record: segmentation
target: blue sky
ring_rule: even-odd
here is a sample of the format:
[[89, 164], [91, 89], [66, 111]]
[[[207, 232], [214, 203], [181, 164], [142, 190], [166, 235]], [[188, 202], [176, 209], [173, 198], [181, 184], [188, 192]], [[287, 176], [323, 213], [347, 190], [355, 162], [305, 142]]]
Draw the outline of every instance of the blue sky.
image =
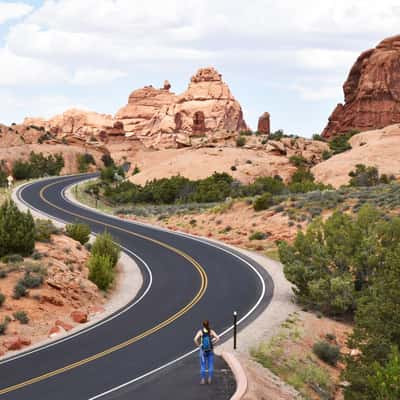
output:
[[0, 1], [0, 123], [21, 122], [25, 116], [41, 116], [48, 117], [71, 107], [76, 107], [112, 114], [125, 104], [130, 91], [148, 84], [160, 87], [166, 78], [172, 83], [172, 90], [178, 93], [184, 91], [190, 78], [198, 68], [211, 65], [217, 68], [243, 107], [245, 118], [252, 128], [256, 127], [258, 116], [265, 111], [271, 112], [272, 130], [283, 128], [286, 132], [309, 136], [323, 129], [332, 110], [344, 98], [341, 87], [351, 66], [361, 51], [374, 46], [384, 38], [399, 33], [400, 7], [397, 0], [365, 1], [346, 0], [306, 1], [283, 0], [279, 2], [268, 0], [254, 0], [239, 3], [228, 0], [86, 0]]

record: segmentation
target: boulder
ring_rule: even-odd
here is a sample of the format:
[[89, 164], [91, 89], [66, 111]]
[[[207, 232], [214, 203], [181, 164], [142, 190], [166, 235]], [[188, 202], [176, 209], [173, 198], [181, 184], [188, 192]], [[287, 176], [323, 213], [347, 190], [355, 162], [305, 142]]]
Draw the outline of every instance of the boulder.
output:
[[88, 316], [86, 312], [80, 311], [73, 311], [71, 314], [71, 318], [74, 322], [79, 323], [83, 323], [87, 322], [88, 318]]
[[327, 138], [353, 130], [365, 131], [382, 128], [386, 126], [400, 122], [400, 35], [384, 39], [376, 48], [365, 51], [360, 55], [351, 69], [347, 79], [343, 86], [344, 96], [344, 104], [338, 104], [332, 113], [322, 135]]

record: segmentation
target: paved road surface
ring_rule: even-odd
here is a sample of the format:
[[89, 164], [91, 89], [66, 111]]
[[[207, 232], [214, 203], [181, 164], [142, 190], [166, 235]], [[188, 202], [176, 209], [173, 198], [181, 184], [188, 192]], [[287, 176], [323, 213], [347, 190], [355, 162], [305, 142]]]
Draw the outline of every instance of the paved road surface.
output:
[[[106, 229], [136, 260], [143, 273], [144, 285], [134, 301], [110, 320], [50, 346], [0, 362], [0, 399], [76, 400], [113, 399], [195, 399], [198, 388], [193, 392], [189, 384], [193, 378], [192, 370], [197, 363], [197, 354], [184, 357], [193, 350], [193, 336], [203, 319], [210, 319], [215, 330], [220, 333], [230, 328], [233, 310], [237, 310], [241, 318], [251, 311], [244, 324], [248, 322], [270, 302], [273, 290], [272, 280], [258, 265], [205, 241], [129, 222], [100, 214], [73, 204], [65, 199], [63, 192], [67, 186], [90, 176], [63, 177], [36, 182], [20, 188], [18, 195], [22, 201], [54, 218], [65, 221], [81, 221], [89, 224], [94, 233], [102, 232]], [[171, 388], [180, 386], [188, 392], [177, 398]], [[181, 357], [180, 363], [173, 363]]]

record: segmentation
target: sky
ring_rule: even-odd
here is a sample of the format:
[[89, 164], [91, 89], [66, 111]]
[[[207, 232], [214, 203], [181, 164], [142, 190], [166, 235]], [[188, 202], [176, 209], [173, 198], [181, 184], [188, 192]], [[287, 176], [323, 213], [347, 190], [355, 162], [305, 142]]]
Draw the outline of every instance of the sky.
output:
[[342, 86], [353, 63], [361, 52], [375, 46], [383, 39], [400, 33], [400, 3], [396, 0], [323, 0], [251, 0], [245, 1], [216, 0], [0, 0], [0, 123], [22, 122], [25, 116], [49, 117], [73, 107], [113, 114], [126, 103], [131, 91], [149, 84], [160, 88], [166, 78], [170, 81], [174, 92], [179, 93], [185, 90], [191, 77], [199, 67], [215, 66], [243, 108], [245, 118], [251, 128], [256, 129], [258, 117], [265, 111], [270, 112], [272, 130], [282, 129], [288, 133], [309, 137], [322, 131], [333, 108], [343, 100]]

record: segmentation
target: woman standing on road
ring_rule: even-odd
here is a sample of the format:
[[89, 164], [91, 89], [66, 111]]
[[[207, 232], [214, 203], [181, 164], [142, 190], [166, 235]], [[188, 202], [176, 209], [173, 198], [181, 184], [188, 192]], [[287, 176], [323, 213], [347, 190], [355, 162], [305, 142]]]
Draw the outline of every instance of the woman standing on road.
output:
[[198, 331], [194, 339], [195, 344], [200, 347], [200, 364], [201, 384], [205, 384], [206, 375], [206, 371], [208, 368], [208, 384], [211, 384], [213, 376], [214, 370], [214, 357], [213, 346], [219, 339], [218, 335], [210, 328], [210, 324], [208, 320], [204, 320], [202, 325], [202, 329]]

